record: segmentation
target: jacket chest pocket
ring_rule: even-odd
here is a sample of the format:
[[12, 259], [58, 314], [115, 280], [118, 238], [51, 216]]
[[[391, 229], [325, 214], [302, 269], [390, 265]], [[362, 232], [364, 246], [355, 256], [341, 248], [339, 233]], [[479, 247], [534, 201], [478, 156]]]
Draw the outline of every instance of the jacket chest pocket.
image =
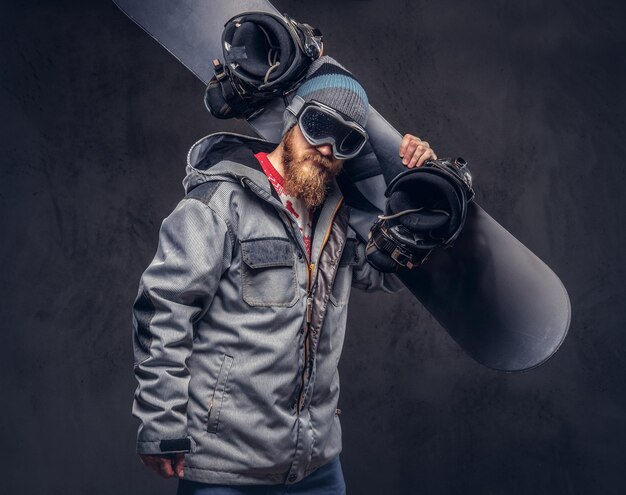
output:
[[242, 293], [244, 301], [251, 306], [274, 306], [291, 307], [298, 301], [297, 281], [295, 266], [295, 255], [293, 246], [288, 239], [270, 237], [245, 240], [240, 241], [242, 257]]

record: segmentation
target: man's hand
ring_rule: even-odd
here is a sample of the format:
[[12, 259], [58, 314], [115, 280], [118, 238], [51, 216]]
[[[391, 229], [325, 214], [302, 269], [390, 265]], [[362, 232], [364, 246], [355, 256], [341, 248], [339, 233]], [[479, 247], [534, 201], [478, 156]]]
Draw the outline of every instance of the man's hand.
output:
[[422, 165], [428, 159], [436, 160], [437, 156], [431, 148], [428, 142], [422, 140], [416, 136], [409, 134], [404, 134], [400, 147], [399, 154], [403, 158], [402, 162], [409, 168], [418, 167]]
[[177, 454], [163, 455], [155, 455], [139, 454], [140, 457], [144, 465], [151, 469], [164, 478], [169, 478], [175, 476], [182, 479], [184, 475], [183, 468], [185, 453], [175, 453]]

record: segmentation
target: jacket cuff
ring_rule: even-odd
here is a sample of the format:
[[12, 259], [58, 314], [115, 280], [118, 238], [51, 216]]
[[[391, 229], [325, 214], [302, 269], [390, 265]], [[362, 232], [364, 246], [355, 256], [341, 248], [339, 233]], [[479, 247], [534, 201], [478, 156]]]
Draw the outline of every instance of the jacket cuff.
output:
[[149, 441], [137, 441], [137, 454], [158, 454], [181, 453], [187, 453], [191, 452], [191, 440], [188, 436], [183, 438]]

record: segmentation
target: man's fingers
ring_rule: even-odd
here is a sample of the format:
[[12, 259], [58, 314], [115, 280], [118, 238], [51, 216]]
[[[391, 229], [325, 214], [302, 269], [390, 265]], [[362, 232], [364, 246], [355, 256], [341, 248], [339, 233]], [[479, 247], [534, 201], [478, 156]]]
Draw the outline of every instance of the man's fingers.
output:
[[417, 143], [413, 140], [407, 145], [407, 147], [402, 161], [404, 165], [409, 165], [414, 156], [417, 151], [418, 147]]
[[399, 152], [403, 164], [410, 168], [417, 166], [422, 166], [426, 160], [431, 159], [436, 160], [437, 156], [431, 148], [429, 143], [420, 139], [419, 137], [409, 134], [405, 134], [402, 139]]
[[172, 460], [169, 458], [158, 458], [160, 459], [159, 466], [159, 473], [165, 478], [169, 478], [175, 475], [174, 472], [172, 465]]
[[425, 151], [423, 155], [421, 156], [417, 162], [417, 167], [422, 166], [427, 159], [435, 159], [434, 157], [434, 153], [429, 147], [429, 149]]
[[[167, 478], [174, 476], [174, 471], [172, 465], [172, 459], [168, 457], [163, 457], [155, 455], [140, 455], [142, 462], [149, 468], [154, 471], [162, 477]], [[182, 471], [182, 463], [181, 465], [181, 473]]]
[[174, 465], [174, 470], [176, 474], [181, 479], [184, 475], [184, 470], [183, 470], [185, 455], [181, 453], [177, 454], [176, 455]]
[[426, 145], [428, 143], [422, 142], [421, 144], [417, 145], [412, 155], [407, 155], [403, 161], [403, 162], [408, 168], [412, 168], [416, 166], [422, 166], [426, 160], [431, 159], [437, 159], [436, 155], [432, 149]]
[[146, 465], [157, 474], [160, 476], [164, 478], [168, 478], [169, 476], [167, 474], [164, 462], [164, 460], [160, 458], [156, 458], [155, 461], [147, 463]]
[[424, 152], [425, 150], [429, 149], [429, 143], [420, 139], [419, 137], [409, 134], [405, 134], [403, 137], [400, 148], [400, 156], [403, 158], [402, 163], [410, 167], [415, 166], [420, 157]]
[[164, 478], [168, 478], [167, 470], [166, 465], [169, 465], [171, 471], [171, 460], [160, 457], [155, 456], [153, 459], [148, 461], [146, 465], [153, 470], [159, 475]]
[[408, 164], [409, 168], [411, 168], [417, 165], [419, 166], [418, 164], [421, 159], [423, 164], [423, 160], [422, 159], [426, 154], [427, 156], [429, 148], [427, 148], [421, 144], [417, 146], [415, 151]]
[[409, 134], [405, 134], [402, 139], [399, 152], [400, 157], [404, 157], [406, 153], [406, 149], [408, 145], [413, 137], [413, 136]]

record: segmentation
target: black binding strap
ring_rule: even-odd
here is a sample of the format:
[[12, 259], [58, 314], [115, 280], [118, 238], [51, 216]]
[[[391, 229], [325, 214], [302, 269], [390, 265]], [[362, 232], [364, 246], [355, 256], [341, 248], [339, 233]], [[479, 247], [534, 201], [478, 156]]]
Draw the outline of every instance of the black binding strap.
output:
[[458, 236], [464, 224], [467, 212], [467, 205], [474, 197], [470, 175], [463, 158], [451, 159], [429, 160], [423, 166], [407, 170], [394, 178], [390, 183], [385, 194], [388, 198], [385, 211], [371, 229], [367, 250], [368, 259], [374, 260], [377, 265], [389, 268], [390, 264], [385, 261], [385, 257], [390, 258], [399, 265], [410, 269], [423, 263], [434, 248], [451, 245]]
[[304, 77], [311, 62], [320, 56], [323, 48], [322, 35], [317, 29], [284, 16], [263, 12], [247, 12], [233, 17], [226, 23], [222, 36], [224, 63], [214, 61], [215, 74], [207, 86], [205, 94], [205, 105], [212, 115], [220, 119], [237, 118], [249, 119], [256, 113], [262, 111], [270, 98], [286, 95], [297, 88]]

